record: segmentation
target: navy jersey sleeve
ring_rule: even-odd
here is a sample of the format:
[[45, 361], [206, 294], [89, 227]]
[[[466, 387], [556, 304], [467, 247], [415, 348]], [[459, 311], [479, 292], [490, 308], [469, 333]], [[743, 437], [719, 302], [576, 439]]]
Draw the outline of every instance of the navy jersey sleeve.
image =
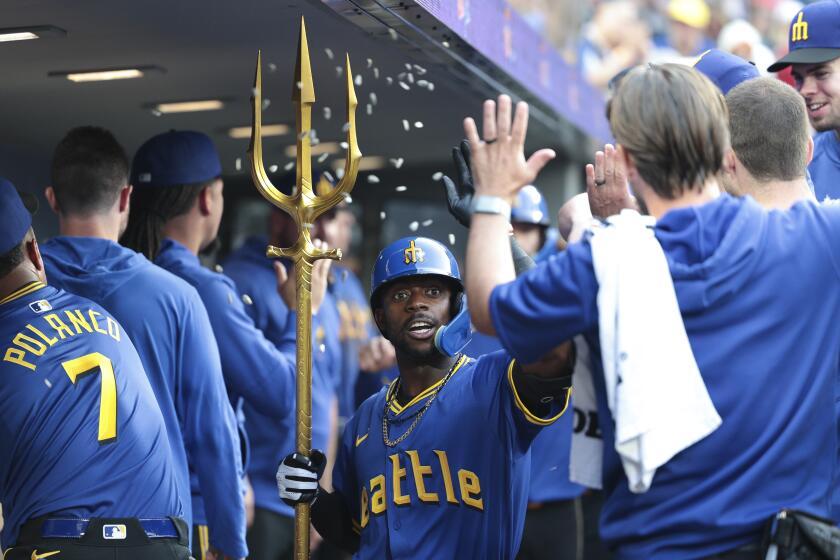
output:
[[534, 362], [554, 347], [597, 324], [597, 296], [598, 286], [593, 267], [591, 251], [588, 240], [572, 245], [564, 252], [550, 258], [508, 284], [497, 286], [490, 295], [490, 311], [495, 330], [506, 349], [516, 358], [525, 363]]
[[332, 484], [335, 492], [340, 495], [351, 514], [353, 528], [356, 532], [360, 532], [360, 512], [358, 508], [359, 501], [357, 477], [354, 465], [354, 438], [357, 431], [357, 417], [353, 417], [346, 425], [339, 444], [337, 455], [332, 474]]
[[255, 325], [252, 319], [248, 316], [231, 280], [217, 274], [199, 288], [207, 309], [215, 336], [218, 343], [224, 377], [229, 393], [244, 397], [258, 412], [280, 419], [290, 413], [294, 405], [295, 385], [295, 357], [293, 353], [280, 352]]
[[225, 389], [218, 349], [207, 312], [197, 293], [191, 290], [184, 313], [182, 324], [189, 326], [182, 331], [179, 343], [180, 372], [183, 390], [180, 396], [180, 404], [184, 442], [192, 466], [198, 477], [201, 494], [204, 500], [212, 545], [232, 557], [246, 557], [244, 503], [241, 483], [243, 472], [240, 443], [237, 422]]

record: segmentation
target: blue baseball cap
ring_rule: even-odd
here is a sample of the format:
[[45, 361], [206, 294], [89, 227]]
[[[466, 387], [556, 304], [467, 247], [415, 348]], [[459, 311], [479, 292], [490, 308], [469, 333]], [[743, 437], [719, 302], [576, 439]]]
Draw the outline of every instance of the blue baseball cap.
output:
[[222, 172], [221, 162], [213, 141], [204, 133], [193, 131], [171, 131], [154, 136], [145, 142], [138, 150], [133, 159], [131, 173], [131, 183], [135, 188], [154, 187], [167, 187], [206, 182], [220, 176]]
[[32, 220], [30, 211], [25, 205], [17, 190], [11, 182], [4, 178], [0, 178], [0, 255], [4, 255], [19, 245], [31, 226]]
[[760, 73], [753, 63], [747, 61], [737, 56], [718, 49], [710, 49], [703, 53], [694, 65], [696, 69], [708, 77], [721, 91], [725, 95], [734, 87], [747, 80], [760, 77]]
[[840, 0], [824, 0], [808, 5], [796, 14], [792, 20], [789, 31], [789, 53], [767, 68], [769, 72], [777, 72], [792, 64], [802, 63], [811, 64], [827, 62], [840, 57]]
[[550, 225], [550, 221], [547, 204], [544, 197], [536, 187], [532, 185], [527, 185], [518, 192], [512, 205], [510, 223], [519, 223], [532, 224], [546, 227]]

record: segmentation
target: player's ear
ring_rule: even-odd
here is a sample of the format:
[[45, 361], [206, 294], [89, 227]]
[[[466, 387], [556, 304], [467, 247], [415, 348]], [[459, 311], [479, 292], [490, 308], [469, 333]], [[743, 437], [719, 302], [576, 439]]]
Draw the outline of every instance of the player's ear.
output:
[[119, 203], [118, 209], [120, 213], [124, 213], [129, 211], [130, 199], [133, 188], [131, 185], [127, 185], [120, 190], [118, 203]]
[[734, 177], [736, 172], [737, 165], [738, 163], [737, 156], [732, 148], [728, 148], [724, 154], [723, 163], [723, 167], [724, 171]]
[[201, 189], [197, 200], [200, 212], [202, 216], [207, 216], [211, 214], [212, 208], [212, 199], [211, 186], [208, 185]]
[[37, 241], [33, 230], [30, 227], [30, 229], [26, 236], [24, 243], [24, 250], [28, 259], [32, 264], [38, 273], [39, 278], [43, 283], [47, 283], [47, 280], [44, 266]]
[[808, 138], [807, 151], [806, 165], [810, 164], [813, 158], [814, 148], [814, 143], [813, 138], [809, 136]]
[[384, 311], [381, 307], [377, 307], [373, 309], [373, 317], [376, 324], [379, 330], [383, 337], [390, 341], [384, 328], [385, 320]]
[[44, 191], [45, 197], [50, 207], [55, 214], [60, 214], [60, 210], [54, 190], [52, 186], [47, 186]]

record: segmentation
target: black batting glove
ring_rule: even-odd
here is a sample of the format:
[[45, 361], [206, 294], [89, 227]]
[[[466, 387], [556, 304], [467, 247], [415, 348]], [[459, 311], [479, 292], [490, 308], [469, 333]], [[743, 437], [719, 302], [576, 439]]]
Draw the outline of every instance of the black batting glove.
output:
[[461, 140], [459, 147], [452, 148], [452, 156], [458, 182], [457, 187], [451, 178], [445, 175], [442, 178], [446, 191], [448, 207], [451, 215], [463, 226], [469, 228], [470, 225], [474, 192], [473, 179], [470, 167], [470, 148], [467, 140]]
[[318, 482], [323, 474], [326, 464], [326, 458], [322, 451], [312, 450], [310, 458], [297, 452], [287, 455], [277, 468], [276, 478], [280, 497], [286, 504], [293, 507], [298, 504], [305, 503], [312, 504], [316, 499], [319, 492], [319, 486]]

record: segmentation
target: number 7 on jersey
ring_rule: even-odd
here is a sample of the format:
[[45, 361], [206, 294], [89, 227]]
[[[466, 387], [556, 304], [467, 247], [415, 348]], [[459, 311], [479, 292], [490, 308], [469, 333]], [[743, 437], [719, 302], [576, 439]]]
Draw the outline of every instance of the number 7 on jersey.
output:
[[98, 369], [100, 373], [101, 383], [100, 406], [98, 437], [99, 443], [109, 443], [115, 440], [117, 435], [117, 407], [116, 382], [111, 360], [100, 353], [96, 352], [71, 360], [61, 363], [74, 386], [79, 378], [91, 373]]

